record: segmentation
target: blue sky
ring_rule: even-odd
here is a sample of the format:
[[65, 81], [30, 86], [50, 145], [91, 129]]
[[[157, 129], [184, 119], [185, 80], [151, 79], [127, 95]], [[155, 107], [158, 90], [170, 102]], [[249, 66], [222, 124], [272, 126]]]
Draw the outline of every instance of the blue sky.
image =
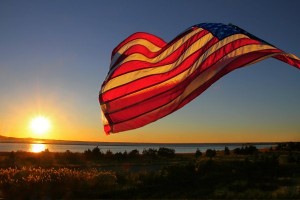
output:
[[48, 116], [53, 124], [53, 132], [46, 137], [62, 139], [108, 141], [179, 142], [213, 142], [262, 141], [300, 141], [300, 108], [299, 104], [300, 94], [300, 71], [275, 59], [269, 59], [248, 67], [237, 70], [224, 77], [184, 108], [161, 120], [137, 130], [106, 136], [103, 131], [98, 100], [99, 89], [108, 71], [111, 52], [115, 46], [132, 33], [140, 31], [152, 33], [168, 42], [191, 25], [206, 22], [232, 23], [288, 52], [300, 56], [300, 15], [299, 11], [300, 1], [294, 0], [282, 1], [278, 0], [272, 1], [209, 0], [205, 1], [195, 0], [129, 1], [56, 0], [28, 1], [0, 0], [0, 135], [26, 137], [32, 136], [26, 127], [32, 115], [41, 114]]

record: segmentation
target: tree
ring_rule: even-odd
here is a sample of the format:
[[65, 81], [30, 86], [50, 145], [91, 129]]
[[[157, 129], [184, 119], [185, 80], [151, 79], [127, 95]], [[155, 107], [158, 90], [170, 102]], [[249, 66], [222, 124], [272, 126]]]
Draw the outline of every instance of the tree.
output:
[[236, 148], [233, 150], [234, 154], [239, 155], [241, 154], [241, 149], [240, 148]]
[[129, 158], [135, 158], [139, 156], [140, 155], [138, 150], [136, 149], [133, 150], [128, 153]]
[[257, 153], [258, 151], [258, 150], [255, 146], [251, 145], [250, 146], [246, 146], [241, 148], [237, 148], [233, 150], [234, 153], [238, 155], [253, 155]]
[[114, 155], [112, 151], [111, 151], [109, 148], [106, 152], [105, 156], [108, 157], [112, 157]]
[[225, 145], [224, 154], [226, 155], [230, 155], [230, 151], [228, 147], [226, 146]]
[[164, 157], [173, 157], [175, 154], [175, 150], [173, 149], [162, 147], [160, 147], [157, 153], [159, 156]]
[[207, 158], [208, 157], [211, 159], [216, 156], [216, 150], [208, 149], [207, 149], [205, 154]]
[[195, 155], [196, 159], [200, 158], [202, 155], [202, 153], [198, 147], [195, 153]]
[[98, 146], [94, 148], [93, 147], [92, 153], [93, 157], [97, 158], [98, 157], [101, 155], [101, 151], [99, 147]]
[[123, 154], [120, 152], [118, 152], [114, 154], [114, 156], [116, 159], [120, 159], [120, 160], [124, 158]]
[[157, 149], [150, 148], [148, 149], [144, 149], [142, 153], [144, 157], [145, 156], [147, 157], [156, 158], [157, 156], [157, 151], [158, 153]]

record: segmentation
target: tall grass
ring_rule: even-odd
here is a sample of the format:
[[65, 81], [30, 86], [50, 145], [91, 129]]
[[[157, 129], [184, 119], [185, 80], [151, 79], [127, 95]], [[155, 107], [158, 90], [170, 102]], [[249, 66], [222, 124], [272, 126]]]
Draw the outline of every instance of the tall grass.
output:
[[96, 190], [97, 195], [106, 193], [114, 189], [117, 183], [116, 173], [109, 171], [100, 171], [96, 169], [76, 169], [62, 168], [56, 169], [52, 168], [48, 169], [38, 168], [23, 167], [21, 168], [14, 168], [0, 169], [0, 187], [5, 197], [16, 199], [31, 198], [46, 198], [44, 197], [54, 198], [83, 196], [87, 195], [92, 197], [95, 193], [94, 190]]
[[235, 154], [233, 150], [227, 154], [223, 152], [217, 152], [212, 156], [204, 156], [200, 153], [185, 155], [176, 154], [168, 149], [163, 148], [159, 150], [144, 150], [142, 154], [136, 151], [114, 154], [104, 154], [99, 150], [88, 151], [82, 154], [69, 152], [61, 153], [44, 152], [37, 154], [23, 152], [9, 153], [0, 153], [0, 198], [11, 199], [83, 199], [91, 198], [95, 199], [120, 198], [124, 199], [141, 198], [162, 198], [201, 199], [205, 198], [216, 199], [254, 199], [285, 198], [300, 199], [300, 174], [299, 151], [280, 151], [274, 150], [245, 154], [247, 153]]

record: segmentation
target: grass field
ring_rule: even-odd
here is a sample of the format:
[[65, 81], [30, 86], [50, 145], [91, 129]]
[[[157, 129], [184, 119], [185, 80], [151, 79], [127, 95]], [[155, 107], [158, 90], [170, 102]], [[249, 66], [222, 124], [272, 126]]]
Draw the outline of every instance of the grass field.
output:
[[112, 198], [117, 199], [134, 199], [140, 198], [157, 199], [168, 199], [172, 198], [185, 199], [300, 199], [300, 159], [299, 142], [291, 149], [291, 144], [279, 144], [276, 149], [266, 150], [258, 150], [252, 147], [241, 149], [218, 151], [195, 152], [195, 154], [176, 154], [173, 149], [162, 148], [158, 150], [154, 149], [149, 149], [142, 152], [135, 151], [123, 153], [102, 152], [97, 148], [80, 153], [73, 153], [69, 151], [62, 153], [57, 153], [46, 151], [40, 153], [18, 152], [0, 152], [0, 198], [9, 199], [79, 199], [83, 198], [102, 199]]

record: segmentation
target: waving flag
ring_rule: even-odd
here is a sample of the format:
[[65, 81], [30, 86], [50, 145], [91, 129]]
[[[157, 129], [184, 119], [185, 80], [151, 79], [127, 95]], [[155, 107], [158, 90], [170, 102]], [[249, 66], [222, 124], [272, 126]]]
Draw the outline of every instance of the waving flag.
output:
[[99, 99], [101, 106], [104, 129], [107, 134], [119, 132], [138, 128], [155, 121], [181, 108], [203, 92], [221, 77], [238, 68], [255, 63], [267, 58], [272, 57], [287, 63], [300, 69], [300, 59], [294, 55], [287, 53], [260, 39], [240, 28], [231, 24], [227, 25], [219, 23], [203, 23], [191, 27], [175, 38], [171, 42], [167, 43], [158, 37], [148, 33], [139, 32], [130, 36], [122, 42], [112, 52], [110, 69], [106, 79], [103, 83], [100, 93]]

